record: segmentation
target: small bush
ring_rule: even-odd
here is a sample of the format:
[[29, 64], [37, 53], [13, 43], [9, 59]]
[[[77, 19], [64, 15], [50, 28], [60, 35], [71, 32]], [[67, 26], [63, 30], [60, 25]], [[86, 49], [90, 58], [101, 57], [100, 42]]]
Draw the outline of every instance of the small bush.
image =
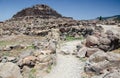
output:
[[27, 45], [27, 49], [34, 49], [34, 46], [32, 45], [28, 46]]

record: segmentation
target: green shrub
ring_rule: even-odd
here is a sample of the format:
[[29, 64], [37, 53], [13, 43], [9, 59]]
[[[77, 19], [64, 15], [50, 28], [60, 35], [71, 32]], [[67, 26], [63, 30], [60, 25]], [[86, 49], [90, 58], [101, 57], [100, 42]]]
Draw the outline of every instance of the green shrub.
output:
[[27, 49], [34, 49], [34, 46], [32, 45], [28, 46], [27, 45]]
[[82, 37], [76, 38], [71, 36], [67, 36], [66, 39], [66, 41], [71, 41], [76, 40], [80, 40], [85, 39], [81, 36]]

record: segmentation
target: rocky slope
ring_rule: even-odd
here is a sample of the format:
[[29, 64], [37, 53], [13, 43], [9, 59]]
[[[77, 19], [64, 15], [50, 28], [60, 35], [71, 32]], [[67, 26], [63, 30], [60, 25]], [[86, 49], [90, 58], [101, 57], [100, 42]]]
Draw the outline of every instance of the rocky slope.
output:
[[22, 17], [24, 18], [26, 16], [36, 17], [47, 18], [54, 16], [55, 17], [62, 17], [62, 15], [61, 15], [54, 10], [48, 6], [43, 4], [39, 5], [35, 5], [35, 6], [24, 9], [13, 16], [13, 18], [17, 18]]
[[83, 21], [81, 21], [75, 20], [70, 17], [64, 17], [48, 6], [46, 5], [35, 5], [35, 6], [24, 9], [13, 16], [11, 19], [7, 20], [3, 23], [1, 23], [0, 28], [0, 34], [1, 36], [8, 35], [8, 36], [11, 35], [18, 35], [20, 34], [32, 36], [46, 36], [51, 29], [59, 29], [61, 33], [61, 35], [70, 36], [75, 37], [73, 36], [80, 37], [81, 35], [85, 35], [84, 36], [92, 34], [93, 30], [97, 28], [97, 29], [99, 28], [100, 31], [100, 28], [98, 27], [95, 26], [95, 24], [89, 24], [89, 22]]

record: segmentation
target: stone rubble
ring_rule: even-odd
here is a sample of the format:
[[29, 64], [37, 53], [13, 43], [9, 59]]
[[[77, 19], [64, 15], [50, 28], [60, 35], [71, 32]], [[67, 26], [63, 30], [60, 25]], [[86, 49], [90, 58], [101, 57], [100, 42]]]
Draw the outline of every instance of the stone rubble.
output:
[[[77, 75], [75, 77], [73, 73], [71, 73], [72, 77], [70, 78], [81, 78], [77, 76], [80, 75], [86, 74], [85, 78], [119, 78], [120, 74], [120, 29], [119, 25], [115, 21], [107, 20], [102, 21], [94, 20], [74, 20], [73, 18], [69, 17], [65, 17], [60, 14], [48, 6], [43, 4], [39, 5], [36, 5], [32, 7], [26, 8], [22, 10], [16, 14], [10, 19], [3, 22], [0, 22], [0, 78], [38, 78], [46, 76], [52, 69], [52, 65], [57, 67], [57, 55], [62, 56], [58, 58], [65, 60], [61, 57], [63, 57], [70, 63], [64, 63], [67, 64], [69, 68], [73, 65], [68, 65], [71, 64], [76, 65], [72, 67], [76, 68], [79, 68], [81, 64], [83, 63], [79, 64], [78, 59], [79, 59], [86, 65], [82, 66], [82, 73], [84, 74], [79, 74], [81, 70], [76, 69], [77, 73], [73, 72]], [[114, 27], [110, 26], [103, 26], [108, 24], [117, 25], [119, 26], [115, 26], [118, 30], [115, 29], [111, 30]], [[75, 39], [75, 41], [71, 42], [66, 39]], [[66, 73], [72, 72], [71, 69], [69, 69], [68, 69]], [[67, 58], [66, 57], [67, 55], [75, 59]], [[18, 42], [17, 40], [17, 36], [20, 36]], [[64, 64], [60, 64], [63, 69], [64, 65]], [[10, 42], [15, 42], [17, 41], [17, 43], [13, 44]], [[29, 37], [25, 40], [24, 37]], [[117, 50], [119, 51], [117, 52], [113, 52]], [[64, 77], [62, 74], [60, 77]], [[74, 59], [76, 60], [74, 64]], [[68, 78], [71, 76], [67, 76]], [[61, 44], [66, 43], [63, 45]], [[61, 59], [60, 62], [61, 63]]]

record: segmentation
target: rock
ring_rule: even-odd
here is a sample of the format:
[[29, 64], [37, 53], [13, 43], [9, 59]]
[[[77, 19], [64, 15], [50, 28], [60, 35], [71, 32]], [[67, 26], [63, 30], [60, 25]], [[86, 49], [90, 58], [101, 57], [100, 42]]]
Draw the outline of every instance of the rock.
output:
[[8, 61], [10, 62], [16, 59], [15, 57], [7, 57]]
[[111, 72], [118, 71], [120, 70], [120, 54], [109, 52], [111, 53], [104, 53], [103, 51], [99, 51], [90, 56], [89, 60], [86, 62], [85, 68], [85, 72], [87, 72], [89, 74], [93, 74], [94, 72], [95, 75], [99, 75], [106, 74]]
[[60, 39], [60, 33], [59, 29], [52, 29], [51, 32], [52, 38], [57, 41], [61, 40]]
[[33, 52], [33, 54], [20, 59], [18, 63], [17, 63], [21, 68], [21, 69], [25, 68], [23, 67], [26, 66], [30, 68], [33, 68], [42, 69], [40, 70], [45, 69], [43, 67], [47, 68], [50, 64], [50, 66], [56, 63], [56, 57], [55, 52], [54, 52], [50, 50], [37, 50]]
[[80, 35], [76, 34], [75, 35], [74, 37], [77, 39], [80, 38]]
[[15, 63], [19, 60], [17, 57], [15, 57], [3, 56], [0, 60], [2, 63], [10, 62]]
[[107, 38], [107, 34], [103, 33], [102, 32], [100, 36], [103, 38]]
[[103, 78], [119, 78], [120, 76], [120, 72], [112, 72], [114, 73], [109, 73], [104, 76]]
[[37, 63], [34, 68], [36, 69], [43, 70], [44, 70], [48, 67], [52, 65], [52, 62], [45, 62], [43, 63]]
[[119, 42], [120, 44], [120, 40], [119, 36], [120, 37], [118, 32], [118, 34], [114, 34], [113, 32], [109, 30], [110, 31], [108, 31], [105, 33], [101, 33], [101, 35], [97, 36], [94, 35], [94, 34], [90, 36], [89, 35], [86, 39], [86, 43], [85, 41], [86, 44], [84, 44], [88, 47], [91, 47], [98, 48], [106, 52], [109, 51], [110, 51], [114, 50], [120, 47]]
[[40, 55], [48, 55], [55, 54], [57, 53], [51, 50], [37, 50], [33, 52], [33, 55], [37, 57]]
[[109, 61], [114, 61], [112, 62], [117, 61], [119, 62], [120, 60], [120, 54], [111, 52], [107, 52], [107, 57]]
[[32, 69], [27, 66], [24, 66], [22, 69], [22, 74], [24, 78], [29, 78], [30, 74], [31, 74], [30, 71]]
[[105, 29], [101, 26], [95, 26], [95, 30], [100, 31], [98, 32], [103, 32], [104, 30]]
[[101, 50], [98, 51], [89, 57], [89, 61], [92, 62], [99, 63], [97, 62], [103, 61], [104, 61], [104, 60], [107, 56], [106, 52], [105, 54], [104, 51], [99, 51]]
[[95, 30], [94, 29], [93, 34], [94, 36], [99, 37], [100, 37], [101, 33], [99, 31]]
[[51, 32], [49, 32], [48, 39], [50, 39], [49, 44], [49, 49], [52, 49], [56, 51], [56, 48], [59, 48], [60, 38], [60, 33], [59, 29], [51, 29]]
[[77, 52], [83, 47], [83, 46], [79, 44], [76, 46]]
[[86, 47], [82, 47], [78, 52], [77, 50], [77, 57], [85, 57], [86, 51], [87, 53], [87, 48]]
[[9, 48], [13, 49], [25, 49], [26, 48], [25, 45], [14, 45]]
[[106, 52], [109, 51], [110, 46], [108, 45], [103, 45], [101, 44], [97, 47], [100, 47], [98, 48]]
[[99, 38], [100, 44], [106, 45], [110, 45], [111, 41], [110, 39], [101, 37]]
[[45, 50], [47, 51], [42, 51], [38, 53], [33, 54], [36, 56], [37, 56], [38, 60], [39, 63], [43, 63], [50, 62], [51, 61], [54, 65], [56, 58], [55, 53], [50, 51], [51, 50]]
[[86, 46], [88, 47], [95, 46], [99, 44], [99, 41], [97, 37], [93, 36], [88, 36], [86, 39]]
[[25, 51], [23, 51], [23, 52], [19, 54], [19, 58], [24, 58], [28, 56], [31, 56], [33, 53], [33, 51], [29, 50]]
[[11, 51], [11, 48], [8, 46], [7, 46], [3, 48], [3, 51]]
[[48, 49], [54, 52], [56, 52], [57, 46], [58, 46], [58, 42], [57, 41], [53, 39], [54, 40], [50, 40], [48, 47]]
[[18, 65], [21, 67], [26, 66], [33, 67], [35, 64], [37, 60], [37, 57], [33, 56], [28, 56], [24, 58], [20, 60], [19, 59]]
[[3, 51], [9, 51], [17, 49], [24, 49], [26, 47], [23, 45], [9, 45], [5, 47], [4, 46]]
[[67, 50], [62, 50], [60, 53], [64, 55], [70, 55], [70, 52]]
[[110, 39], [112, 41], [116, 40], [115, 39], [115, 35], [107, 35], [108, 39]]
[[52, 58], [49, 54], [49, 56], [47, 55], [39, 55], [38, 57], [38, 61], [41, 63], [49, 62]]
[[37, 36], [44, 36], [48, 35], [49, 30], [40, 30], [32, 32], [32, 35]]
[[[39, 74], [44, 73], [47, 69], [50, 65], [51, 66], [56, 63], [56, 57], [55, 52], [54, 52], [50, 50], [34, 50], [36, 51], [32, 51], [34, 52], [30, 55], [23, 58], [21, 58], [21, 59], [18, 63], [19, 66], [21, 67], [23, 76], [27, 78], [31, 75], [33, 75], [30, 77], [34, 77], [38, 76], [38, 71], [39, 73]], [[40, 78], [40, 75], [39, 76]]]
[[111, 40], [111, 42], [110, 47], [111, 45], [111, 50], [112, 50], [116, 49], [120, 47], [120, 36], [116, 34], [117, 35], [112, 35], [107, 37]]
[[87, 26], [85, 29], [85, 35], [84, 33], [85, 36], [90, 35], [92, 35], [94, 29], [95, 28], [91, 26]]
[[87, 50], [85, 56], [88, 57], [89, 57], [100, 49], [96, 48], [87, 48]]
[[3, 78], [23, 78], [20, 72], [20, 69], [16, 64], [9, 62], [5, 63], [0, 63], [0, 76]]
[[107, 30], [106, 33], [108, 35], [114, 35], [114, 34], [111, 30]]

